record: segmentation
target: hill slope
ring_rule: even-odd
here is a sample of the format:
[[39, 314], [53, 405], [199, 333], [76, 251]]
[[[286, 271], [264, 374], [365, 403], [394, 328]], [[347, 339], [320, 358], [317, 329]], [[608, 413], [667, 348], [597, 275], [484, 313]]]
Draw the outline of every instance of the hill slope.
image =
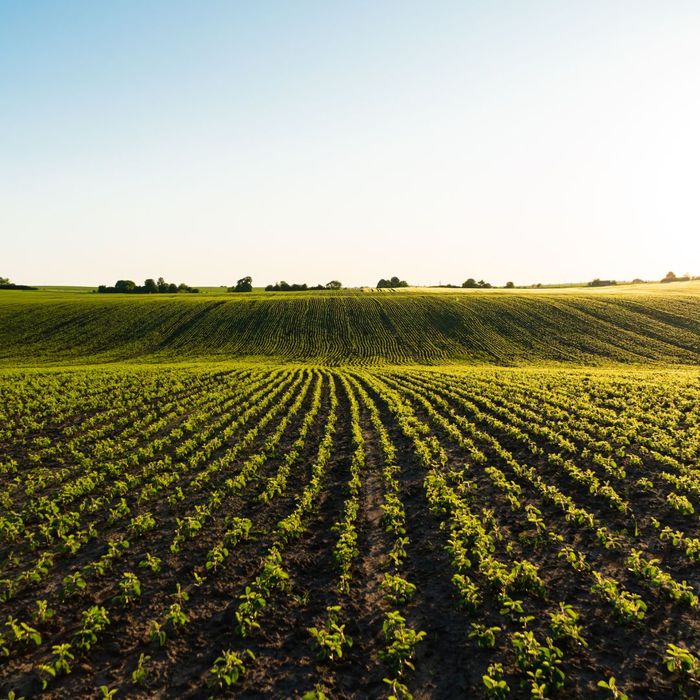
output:
[[413, 292], [392, 294], [360, 293], [285, 295], [264, 294], [187, 297], [140, 297], [16, 292], [0, 297], [0, 362], [21, 364], [139, 359], [177, 360], [261, 357], [334, 364], [423, 363], [460, 362], [514, 364], [541, 362], [570, 362], [586, 364], [658, 362], [700, 364], [700, 295], [690, 290], [686, 293], [577, 293], [441, 294]]

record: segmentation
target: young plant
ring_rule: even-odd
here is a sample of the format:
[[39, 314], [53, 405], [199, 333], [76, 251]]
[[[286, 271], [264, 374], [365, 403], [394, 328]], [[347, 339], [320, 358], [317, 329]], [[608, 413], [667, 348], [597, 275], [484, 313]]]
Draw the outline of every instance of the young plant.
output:
[[511, 639], [516, 656], [516, 662], [519, 668], [526, 673], [530, 680], [532, 697], [546, 698], [548, 693], [555, 692], [563, 688], [565, 676], [560, 667], [563, 655], [560, 649], [554, 645], [548, 637], [544, 643], [540, 643], [531, 631], [515, 632]]
[[623, 692], [620, 689], [617, 684], [615, 677], [611, 676], [608, 681], [602, 680], [597, 682], [597, 686], [602, 689], [607, 690], [610, 696], [614, 700], [628, 700], [628, 696]]
[[521, 600], [517, 600], [511, 599], [507, 594], [503, 593], [499, 596], [501, 605], [500, 614], [506, 616], [508, 616], [514, 620], [524, 612]]
[[83, 590], [88, 586], [80, 571], [73, 573], [63, 578], [63, 589], [61, 592], [61, 598], [67, 598]]
[[77, 647], [82, 650], [87, 651], [96, 643], [99, 633], [104, 630], [109, 623], [109, 617], [107, 611], [104, 607], [93, 606], [82, 613], [82, 626], [75, 635], [74, 639]]
[[160, 647], [164, 646], [167, 640], [167, 633], [162, 628], [161, 623], [156, 620], [152, 620], [149, 625], [148, 630], [149, 641], [153, 642], [158, 641]]
[[391, 603], [395, 605], [403, 604], [410, 600], [416, 591], [416, 586], [398, 575], [394, 575], [387, 573], [381, 583], [380, 586], [384, 593], [386, 599]]
[[182, 610], [182, 606], [178, 603], [174, 603], [169, 606], [168, 611], [165, 616], [165, 620], [170, 623], [175, 630], [185, 627], [188, 621], [186, 613]]
[[559, 607], [559, 611], [550, 613], [551, 627], [555, 639], [568, 639], [587, 648], [588, 645], [582, 635], [582, 628], [578, 623], [580, 616], [571, 605], [560, 602]]
[[37, 610], [34, 614], [35, 619], [40, 622], [46, 622], [54, 616], [54, 610], [48, 607], [48, 601], [41, 599], [36, 601]]
[[146, 681], [149, 672], [145, 665], [151, 660], [151, 657], [141, 653], [136, 668], [132, 673], [132, 682], [136, 685], [142, 685]]
[[260, 627], [257, 618], [261, 611], [266, 606], [266, 600], [259, 592], [247, 586], [244, 593], [239, 596], [240, 602], [236, 611], [235, 616], [237, 623], [236, 630], [241, 637], [246, 637], [252, 630]]
[[146, 568], [150, 569], [154, 573], [159, 573], [162, 565], [162, 561], [159, 557], [146, 553], [145, 559], [139, 562], [139, 568]]
[[324, 626], [319, 628], [313, 627], [307, 628], [307, 630], [314, 640], [316, 644], [319, 658], [322, 660], [334, 660], [342, 658], [344, 648], [352, 646], [352, 639], [345, 634], [345, 625], [339, 624], [339, 614], [341, 610], [341, 606], [329, 606], [327, 609], [327, 618]]
[[396, 611], [389, 611], [386, 615], [382, 628], [383, 633], [388, 644], [387, 648], [379, 652], [380, 658], [390, 666], [396, 675], [400, 675], [405, 668], [414, 669], [412, 661], [415, 655], [417, 645], [427, 636], [425, 631], [417, 631], [406, 625], [405, 619]]
[[45, 691], [50, 681], [61, 675], [66, 675], [71, 672], [70, 661], [74, 660], [74, 656], [71, 652], [71, 644], [66, 643], [59, 645], [52, 646], [53, 657], [50, 663], [38, 665], [42, 687]]
[[664, 658], [664, 663], [670, 672], [678, 673], [685, 681], [697, 685], [700, 681], [700, 660], [691, 652], [683, 647], [672, 644], [669, 644], [666, 650]]
[[384, 678], [383, 682], [388, 685], [390, 689], [390, 693], [387, 698], [387, 700], [413, 700], [413, 696], [410, 692], [408, 686], [403, 683], [396, 678], [391, 679], [389, 678]]
[[460, 601], [462, 605], [468, 612], [472, 614], [476, 612], [481, 602], [481, 598], [478, 587], [468, 576], [458, 573], [453, 575], [452, 581], [459, 591], [460, 595]]
[[[211, 668], [208, 683], [211, 687], [225, 688], [234, 685], [245, 671], [244, 659], [234, 651], [228, 650], [223, 652], [221, 656], [217, 658]], [[243, 653], [251, 659], [255, 658], [253, 652], [248, 649]]]
[[129, 605], [139, 599], [141, 595], [141, 585], [137, 576], [130, 572], [125, 572], [119, 582], [120, 593], [116, 598], [125, 606]]
[[695, 512], [692, 504], [686, 496], [677, 494], [672, 492], [667, 497], [667, 501], [672, 508], [684, 515], [691, 515]]
[[20, 622], [11, 616], [9, 616], [5, 624], [10, 630], [15, 642], [27, 645], [32, 641], [36, 646], [40, 646], [42, 642], [41, 634], [35, 629], [23, 622]]
[[488, 666], [487, 673], [482, 676], [482, 680], [485, 687], [485, 693], [486, 697], [501, 700], [507, 697], [510, 689], [507, 683], [503, 677], [503, 666], [499, 663], [495, 663]]
[[496, 633], [500, 632], [501, 628], [496, 626], [492, 627], [487, 627], [484, 625], [476, 623], [471, 624], [472, 629], [468, 635], [468, 638], [476, 640], [477, 645], [481, 648], [492, 648], [495, 646], [496, 638]]

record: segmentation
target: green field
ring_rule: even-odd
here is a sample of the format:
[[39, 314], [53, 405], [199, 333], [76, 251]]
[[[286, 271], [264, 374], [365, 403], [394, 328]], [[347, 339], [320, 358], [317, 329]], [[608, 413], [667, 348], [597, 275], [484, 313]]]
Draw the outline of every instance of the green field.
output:
[[641, 698], [698, 697], [700, 670], [700, 283], [593, 290], [420, 290], [234, 295], [210, 289], [199, 295], [138, 297], [91, 294], [80, 288], [0, 292], [0, 697], [111, 697], [438, 698]]
[[132, 360], [144, 361], [223, 360], [255, 357], [276, 360], [344, 365], [475, 363], [499, 364], [572, 363], [603, 365], [611, 362], [697, 364], [700, 359], [700, 282], [671, 285], [642, 285], [602, 291], [582, 289], [507, 291], [404, 290], [397, 292], [348, 291], [320, 293], [276, 293], [129, 296], [88, 294], [74, 291], [0, 292], [0, 326], [3, 330], [0, 363], [10, 364], [98, 362]]

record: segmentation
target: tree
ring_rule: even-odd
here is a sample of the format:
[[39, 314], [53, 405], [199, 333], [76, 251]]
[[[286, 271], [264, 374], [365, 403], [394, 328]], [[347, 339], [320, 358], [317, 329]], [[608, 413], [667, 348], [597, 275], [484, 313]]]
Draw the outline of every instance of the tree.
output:
[[676, 276], [674, 272], [673, 271], [669, 271], [666, 275], [665, 279], [670, 280], [675, 280], [676, 278]]
[[162, 276], [158, 278], [157, 283], [157, 291], [160, 293], [164, 293], [168, 292], [169, 285], [168, 284], [164, 279]]
[[408, 282], [401, 280], [398, 277], [394, 276], [388, 280], [384, 279], [380, 279], [377, 285], [377, 289], [386, 288], [409, 287]]
[[252, 277], [247, 276], [238, 280], [234, 287], [229, 288], [229, 291], [234, 292], [252, 292]]
[[505, 286], [505, 288], [509, 289], [513, 289], [514, 288], [514, 284], [512, 281], [508, 281]]
[[0, 284], [4, 285], [9, 284], [10, 284], [10, 278], [0, 277]]
[[468, 278], [462, 285], [463, 288], [476, 288], [479, 286], [474, 278]]
[[332, 280], [325, 285], [327, 289], [331, 289], [336, 290], [342, 289], [342, 284], [340, 281], [336, 280]]
[[130, 293], [134, 291], [136, 287], [136, 285], [133, 281], [129, 280], [118, 280], [115, 284], [114, 290], [118, 293]]
[[144, 283], [144, 293], [159, 293], [159, 288], [155, 280], [151, 278], [147, 278]]

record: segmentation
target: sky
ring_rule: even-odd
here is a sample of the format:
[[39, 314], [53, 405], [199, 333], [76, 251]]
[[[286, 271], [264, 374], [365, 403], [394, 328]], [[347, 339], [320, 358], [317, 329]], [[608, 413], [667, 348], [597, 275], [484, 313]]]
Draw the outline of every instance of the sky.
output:
[[375, 284], [380, 277], [398, 276], [414, 284], [460, 283], [469, 277], [520, 284], [607, 279], [659, 279], [668, 272], [700, 274], [700, 5], [693, 0], [468, 1], [432, 0], [275, 1], [193, 0], [0, 0], [0, 275], [19, 283], [92, 285], [157, 276], [198, 285], [222, 285], [249, 274], [257, 286], [276, 281], [323, 283], [335, 278], [350, 286]]

